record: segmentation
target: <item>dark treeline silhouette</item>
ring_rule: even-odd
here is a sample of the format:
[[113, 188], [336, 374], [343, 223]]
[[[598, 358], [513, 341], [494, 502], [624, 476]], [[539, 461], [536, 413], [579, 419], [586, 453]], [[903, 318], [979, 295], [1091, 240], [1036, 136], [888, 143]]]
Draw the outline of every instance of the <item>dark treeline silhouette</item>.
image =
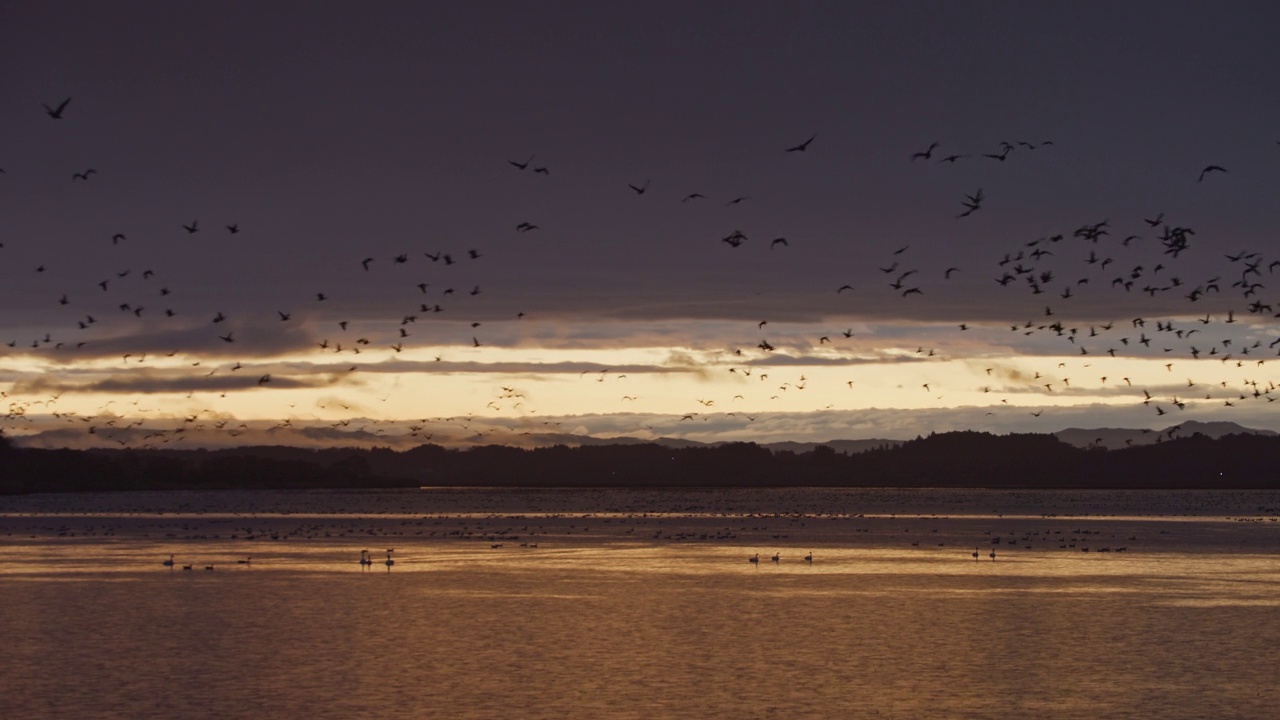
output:
[[16, 447], [0, 436], [0, 493], [194, 489], [386, 488], [428, 486], [614, 487], [883, 487], [1280, 489], [1280, 478], [1270, 466], [1280, 452], [1280, 437], [1238, 434], [1213, 439], [1201, 434], [1115, 450], [1077, 448], [1044, 434], [995, 435], [971, 431], [936, 434], [849, 455], [821, 445], [809, 452], [772, 451], [749, 442], [705, 447], [675, 448], [649, 444], [524, 449], [493, 445], [457, 451], [429, 444], [402, 452], [381, 448], [316, 450], [271, 446], [215, 450], [53, 450]]

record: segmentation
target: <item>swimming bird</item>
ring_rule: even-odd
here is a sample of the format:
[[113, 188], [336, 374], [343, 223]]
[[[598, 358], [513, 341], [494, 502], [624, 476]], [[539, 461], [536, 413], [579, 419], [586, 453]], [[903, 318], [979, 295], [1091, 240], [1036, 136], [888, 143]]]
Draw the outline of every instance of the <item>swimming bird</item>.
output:
[[759, 560], [759, 556], [758, 553], [749, 558], [748, 557], [748, 562], [754, 564], [758, 564]]
[[174, 567], [174, 555], [171, 554], [168, 559], [162, 562], [163, 566], [171, 568]]

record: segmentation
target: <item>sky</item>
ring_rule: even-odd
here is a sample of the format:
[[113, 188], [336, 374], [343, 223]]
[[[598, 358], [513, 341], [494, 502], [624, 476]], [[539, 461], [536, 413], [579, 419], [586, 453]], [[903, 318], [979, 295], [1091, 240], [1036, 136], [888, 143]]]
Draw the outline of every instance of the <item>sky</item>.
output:
[[244, 444], [522, 444], [549, 433], [751, 441], [907, 438], [934, 431], [1051, 432], [1070, 427], [1165, 427], [1190, 419], [1280, 430], [1274, 267], [1280, 267], [1280, 50], [1272, 40], [1280, 10], [1267, 3], [647, 3], [640, 6], [596, 3], [14, 3], [0, 9], [0, 387], [5, 435], [33, 445], [151, 447]]

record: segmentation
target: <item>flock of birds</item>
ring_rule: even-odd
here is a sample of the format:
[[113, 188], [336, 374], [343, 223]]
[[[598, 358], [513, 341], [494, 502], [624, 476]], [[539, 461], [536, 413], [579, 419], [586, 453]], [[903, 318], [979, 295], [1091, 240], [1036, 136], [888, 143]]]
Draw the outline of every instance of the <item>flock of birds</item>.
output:
[[[1204, 403], [1220, 407], [1275, 402], [1280, 395], [1262, 367], [1280, 343], [1271, 328], [1280, 308], [1265, 298], [1267, 283], [1280, 263], [1256, 250], [1207, 251], [1225, 261], [1225, 270], [1210, 270], [1215, 263], [1183, 259], [1201, 232], [1179, 220], [1175, 212], [1158, 211], [1130, 220], [1099, 218], [1012, 246], [987, 262], [933, 267], [908, 245], [888, 250], [872, 275], [825, 291], [836, 295], [892, 292], [905, 301], [930, 299], [949, 284], [990, 276], [992, 291], [1009, 294], [1008, 306], [1031, 308], [1025, 318], [1006, 327], [1016, 341], [1045, 337], [1059, 344], [1058, 357], [1076, 357], [1027, 373], [994, 361], [984, 372], [990, 379], [980, 392], [1005, 394], [988, 415], [1007, 407], [1039, 418], [1052, 401], [1034, 410], [1009, 401], [1011, 395], [1123, 391], [1158, 417]], [[66, 325], [6, 341], [8, 352], [54, 359], [101, 358], [95, 343], [126, 344], [131, 331], [169, 321], [176, 331], [204, 333], [194, 346], [161, 353], [122, 351], [117, 373], [158, 361], [170, 370], [181, 360], [186, 377], [207, 378], [204, 403], [265, 386], [294, 386], [285, 369], [269, 370], [270, 362], [218, 362], [246, 342], [240, 321], [219, 309], [193, 310], [181, 306], [182, 289], [164, 282], [162, 270], [148, 267], [110, 271], [90, 287], [50, 287], [50, 297], [67, 317]], [[407, 282], [403, 307], [387, 315], [398, 318], [388, 338], [385, 321], [349, 320], [331, 291], [318, 287], [304, 307], [272, 308], [253, 321], [318, 335], [313, 352], [339, 356], [338, 374], [358, 372], [367, 357], [377, 362], [423, 344], [484, 347], [482, 319], [468, 321], [466, 336], [443, 339], [438, 332], [419, 333], [419, 324], [485, 292], [480, 283]], [[251, 425], [219, 417], [213, 404], [180, 416], [149, 417], [138, 399], [128, 408], [111, 400], [94, 413], [62, 412], [56, 406], [64, 388], [43, 398], [23, 396], [11, 384], [3, 429], [27, 433], [37, 413], [78, 428], [106, 443], [145, 449], [183, 440], [201, 431], [243, 435]], [[767, 337], [768, 317], [742, 329], [759, 341], [723, 350], [724, 366], [743, 390], [730, 398], [702, 397], [675, 423], [709, 419], [715, 414], [754, 423], [759, 413], [724, 411], [757, 387], [753, 400], [811, 388], [808, 377], [769, 362], [775, 352], [835, 351], [840, 342], [857, 343], [854, 327], [835, 328], [803, 344]], [[478, 413], [463, 417], [360, 421], [354, 428], [350, 417], [327, 423], [335, 429], [432, 441], [434, 428], [458, 426], [469, 432], [480, 417], [490, 413], [524, 418], [507, 431], [555, 430], [553, 421], [536, 424], [528, 396], [513, 384], [502, 386]], [[352, 267], [373, 282], [390, 285], [385, 268], [428, 262], [435, 271], [489, 257], [480, 247], [353, 258]], [[941, 141], [903, 156], [909, 164], [1011, 163], [1024, 153], [1057, 152], [1053, 140], [1004, 142], [986, 152], [943, 153]], [[1072, 321], [1076, 302], [1142, 295], [1184, 309], [1151, 317], [1117, 317], [1097, 322]], [[1161, 358], [1171, 381], [1151, 388], [1107, 369], [1103, 358]], [[955, 222], [968, 222], [989, 212], [986, 192], [980, 187], [959, 197]], [[174, 224], [183, 234], [253, 232], [229, 218], [211, 227], [194, 218]], [[525, 160], [505, 160], [511, 171], [552, 178], [552, 170], [531, 153]], [[74, 106], [70, 97], [42, 107], [50, 121], [73, 122]], [[754, 239], [739, 228], [718, 238], [728, 252], [739, 252]], [[602, 365], [582, 370], [583, 380], [623, 380], [627, 375]], [[832, 409], [834, 393], [858, 389], [853, 378], [844, 387], [821, 389], [813, 409]], [[1193, 177], [1196, 184], [1209, 184], [1230, 173], [1223, 165], [1207, 164]], [[618, 189], [650, 202], [657, 190], [647, 178]], [[779, 148], [780, 155], [812, 154], [817, 134]], [[129, 245], [128, 232], [104, 227], [102, 240], [115, 248]], [[992, 322], [958, 322], [958, 333], [993, 332]], [[99, 183], [96, 167], [72, 172], [72, 184]], [[537, 222], [525, 218], [511, 224], [519, 235], [545, 232]], [[920, 360], [947, 359], [946, 349], [917, 347]], [[704, 192], [677, 193], [680, 203], [712, 203]], [[776, 236], [767, 241], [768, 250], [786, 253], [794, 241]], [[53, 282], [56, 257], [31, 269]], [[621, 410], [630, 410], [639, 395], [621, 392]], [[725, 199], [725, 207], [748, 202], [750, 195]], [[507, 321], [524, 321], [527, 313], [513, 309]], [[293, 416], [266, 429], [295, 427]], [[484, 442], [488, 431], [478, 430], [466, 440]], [[936, 383], [922, 383], [920, 391], [937, 395]]]

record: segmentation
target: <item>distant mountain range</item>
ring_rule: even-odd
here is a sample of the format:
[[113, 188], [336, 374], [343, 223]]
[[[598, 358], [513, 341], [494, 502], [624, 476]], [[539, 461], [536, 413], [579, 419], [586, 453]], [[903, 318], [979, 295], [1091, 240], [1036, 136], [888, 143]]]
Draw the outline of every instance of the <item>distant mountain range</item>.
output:
[[[1116, 428], [1070, 428], [1054, 433], [1047, 433], [1074, 447], [1095, 447], [1114, 449], [1135, 445], [1151, 444], [1178, 437], [1188, 437], [1198, 433], [1214, 439], [1227, 435], [1240, 434], [1271, 436], [1278, 435], [1273, 431], [1248, 428], [1233, 422], [1210, 422], [1188, 421], [1159, 430]], [[683, 439], [663, 437], [652, 439], [625, 436], [606, 438], [560, 433], [526, 435], [523, 444], [529, 447], [541, 447], [557, 445], [576, 446], [589, 446], [653, 444], [676, 448], [709, 447], [727, 444], [723, 442], [707, 443]], [[889, 439], [870, 439], [848, 440], [834, 439], [821, 442], [802, 442], [788, 441], [756, 444], [773, 452], [807, 453], [819, 446], [827, 446], [839, 453], [855, 454], [882, 447], [895, 447], [906, 441]]]

